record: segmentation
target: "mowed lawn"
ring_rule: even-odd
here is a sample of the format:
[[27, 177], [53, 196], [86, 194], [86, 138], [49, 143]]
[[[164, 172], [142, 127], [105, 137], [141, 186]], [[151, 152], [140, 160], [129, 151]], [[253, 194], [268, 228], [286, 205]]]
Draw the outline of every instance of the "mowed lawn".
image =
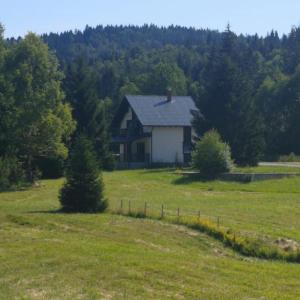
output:
[[[173, 170], [138, 170], [134, 171], [122, 171], [105, 174], [106, 186], [112, 209], [120, 208], [122, 198], [124, 210], [128, 209], [128, 200], [132, 208], [143, 210], [146, 201], [149, 213], [154, 211], [159, 214], [163, 203], [165, 212], [176, 214], [179, 207], [181, 214], [197, 214], [199, 210], [202, 216], [216, 222], [219, 216], [221, 224], [234, 230], [252, 234], [267, 235], [275, 238], [282, 237], [294, 239], [300, 242], [300, 176], [285, 179], [260, 181], [249, 183], [244, 183], [220, 181], [210, 181], [204, 182], [184, 176], [175, 174]], [[260, 167], [253, 169], [244, 169], [243, 172], [255, 171], [260, 172], [300, 172], [300, 168], [264, 167]]]
[[[44, 180], [40, 187], [16, 192], [0, 193], [0, 299], [300, 299], [300, 287], [299, 283], [300, 265], [247, 258], [240, 256], [213, 239], [184, 227], [143, 219], [136, 219], [107, 214], [98, 215], [68, 214], [55, 213], [59, 206], [57, 195], [63, 180]], [[175, 175], [169, 170], [141, 170], [137, 171], [120, 171], [104, 174], [106, 193], [112, 206], [118, 206], [121, 198], [125, 201], [131, 199], [133, 208], [135, 203], [141, 205], [145, 202], [159, 207], [162, 202], [174, 209], [179, 206], [184, 210], [200, 210], [207, 214], [220, 215], [222, 222], [239, 230], [291, 237], [298, 240], [300, 236], [299, 231], [299, 178], [245, 184], [218, 182], [185, 182], [179, 175]]]

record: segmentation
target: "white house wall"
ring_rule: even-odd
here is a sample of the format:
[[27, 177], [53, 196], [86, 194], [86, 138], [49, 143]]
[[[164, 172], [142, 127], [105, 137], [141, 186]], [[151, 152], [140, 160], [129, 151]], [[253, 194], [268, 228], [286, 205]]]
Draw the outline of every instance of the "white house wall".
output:
[[184, 162], [183, 151], [183, 127], [153, 127], [152, 132], [152, 162], [155, 163], [176, 163], [174, 162], [182, 163]]

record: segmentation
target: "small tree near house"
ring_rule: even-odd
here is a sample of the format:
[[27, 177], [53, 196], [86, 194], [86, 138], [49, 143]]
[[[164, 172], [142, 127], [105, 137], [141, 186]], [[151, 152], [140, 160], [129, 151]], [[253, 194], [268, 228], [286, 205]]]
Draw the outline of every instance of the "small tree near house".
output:
[[194, 152], [192, 154], [192, 163], [194, 168], [200, 171], [203, 176], [207, 178], [214, 178], [222, 173], [230, 171], [232, 164], [230, 146], [222, 141], [220, 136], [216, 130], [211, 130], [204, 134], [203, 138], [197, 142]]
[[73, 212], [103, 212], [107, 206], [107, 203], [103, 195], [103, 189], [104, 187], [101, 175], [99, 171], [96, 156], [93, 149], [93, 145], [85, 136], [81, 135], [76, 139], [73, 151], [72, 151], [66, 177], [66, 181], [60, 192], [60, 202], [64, 211]]

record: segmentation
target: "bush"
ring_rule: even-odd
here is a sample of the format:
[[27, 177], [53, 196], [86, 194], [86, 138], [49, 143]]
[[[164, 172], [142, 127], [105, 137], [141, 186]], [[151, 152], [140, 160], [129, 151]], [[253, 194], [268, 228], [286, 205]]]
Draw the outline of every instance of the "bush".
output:
[[103, 184], [101, 175], [98, 169], [98, 163], [94, 152], [92, 143], [84, 136], [79, 136], [75, 142], [74, 149], [72, 152], [67, 172], [66, 181], [60, 193], [60, 201], [64, 211], [75, 212], [101, 212], [108, 206], [103, 196]]
[[0, 189], [1, 191], [13, 188], [18, 185], [25, 182], [24, 181], [24, 172], [22, 168], [21, 164], [16, 157], [10, 157], [6, 156], [4, 157], [0, 157]]
[[200, 171], [203, 176], [209, 178], [214, 178], [222, 173], [231, 171], [232, 166], [231, 153], [230, 148], [228, 144], [222, 142], [220, 136], [217, 131], [211, 130], [205, 134], [201, 140], [197, 143], [194, 151], [192, 154], [192, 163], [194, 168]]
[[294, 154], [296, 153], [291, 152], [293, 153], [291, 153], [288, 155], [283, 155], [279, 157], [279, 162], [300, 162], [300, 157], [296, 155]]

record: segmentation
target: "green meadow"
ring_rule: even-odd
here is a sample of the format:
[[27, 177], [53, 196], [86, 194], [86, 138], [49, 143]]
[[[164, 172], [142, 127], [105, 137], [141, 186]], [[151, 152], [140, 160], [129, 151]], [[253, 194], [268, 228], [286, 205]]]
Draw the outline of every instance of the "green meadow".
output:
[[[39, 186], [21, 191], [0, 193], [0, 299], [300, 299], [300, 287], [299, 282], [300, 264], [243, 257], [209, 236], [182, 226], [174, 225], [161, 221], [138, 219], [110, 214], [65, 214], [59, 213], [58, 193], [63, 180], [42, 180]], [[179, 206], [181, 214], [196, 214], [200, 210], [202, 218], [211, 218], [212, 222], [219, 216], [221, 225], [242, 233], [261, 236], [267, 236], [274, 240], [280, 237], [289, 238], [300, 242], [300, 177], [277, 180], [244, 183], [217, 181], [201, 181], [183, 176], [171, 170], [132, 170], [104, 173], [105, 193], [109, 201], [111, 210], [119, 208], [122, 200], [124, 210], [128, 208], [129, 200], [132, 209], [142, 209], [146, 201], [148, 211], [159, 212], [163, 203], [166, 214], [174, 214]], [[281, 167], [267, 167], [269, 171], [283, 172]], [[265, 167], [258, 167], [256, 171], [267, 172]], [[297, 168], [290, 168], [291, 172], [297, 172]]]
[[[106, 185], [111, 207], [117, 210], [121, 205], [119, 200], [123, 200], [124, 209], [128, 208], [129, 200], [132, 209], [138, 209], [142, 210], [146, 201], [149, 213], [153, 211], [159, 213], [163, 203], [166, 213], [176, 214], [178, 207], [181, 214], [197, 215], [200, 210], [201, 217], [216, 221], [219, 216], [220, 224], [235, 230], [248, 233], [271, 236], [275, 238], [282, 237], [291, 238], [300, 241], [300, 177], [295, 177], [276, 180], [269, 180], [246, 183], [219, 181], [201, 181], [197, 178], [183, 176], [171, 170], [139, 170], [137, 171], [122, 171], [105, 174]], [[274, 171], [282, 172], [282, 168], [268, 167], [268, 172]], [[266, 172], [266, 168], [260, 167], [255, 171]], [[291, 172], [296, 172], [297, 168], [290, 168]]]

